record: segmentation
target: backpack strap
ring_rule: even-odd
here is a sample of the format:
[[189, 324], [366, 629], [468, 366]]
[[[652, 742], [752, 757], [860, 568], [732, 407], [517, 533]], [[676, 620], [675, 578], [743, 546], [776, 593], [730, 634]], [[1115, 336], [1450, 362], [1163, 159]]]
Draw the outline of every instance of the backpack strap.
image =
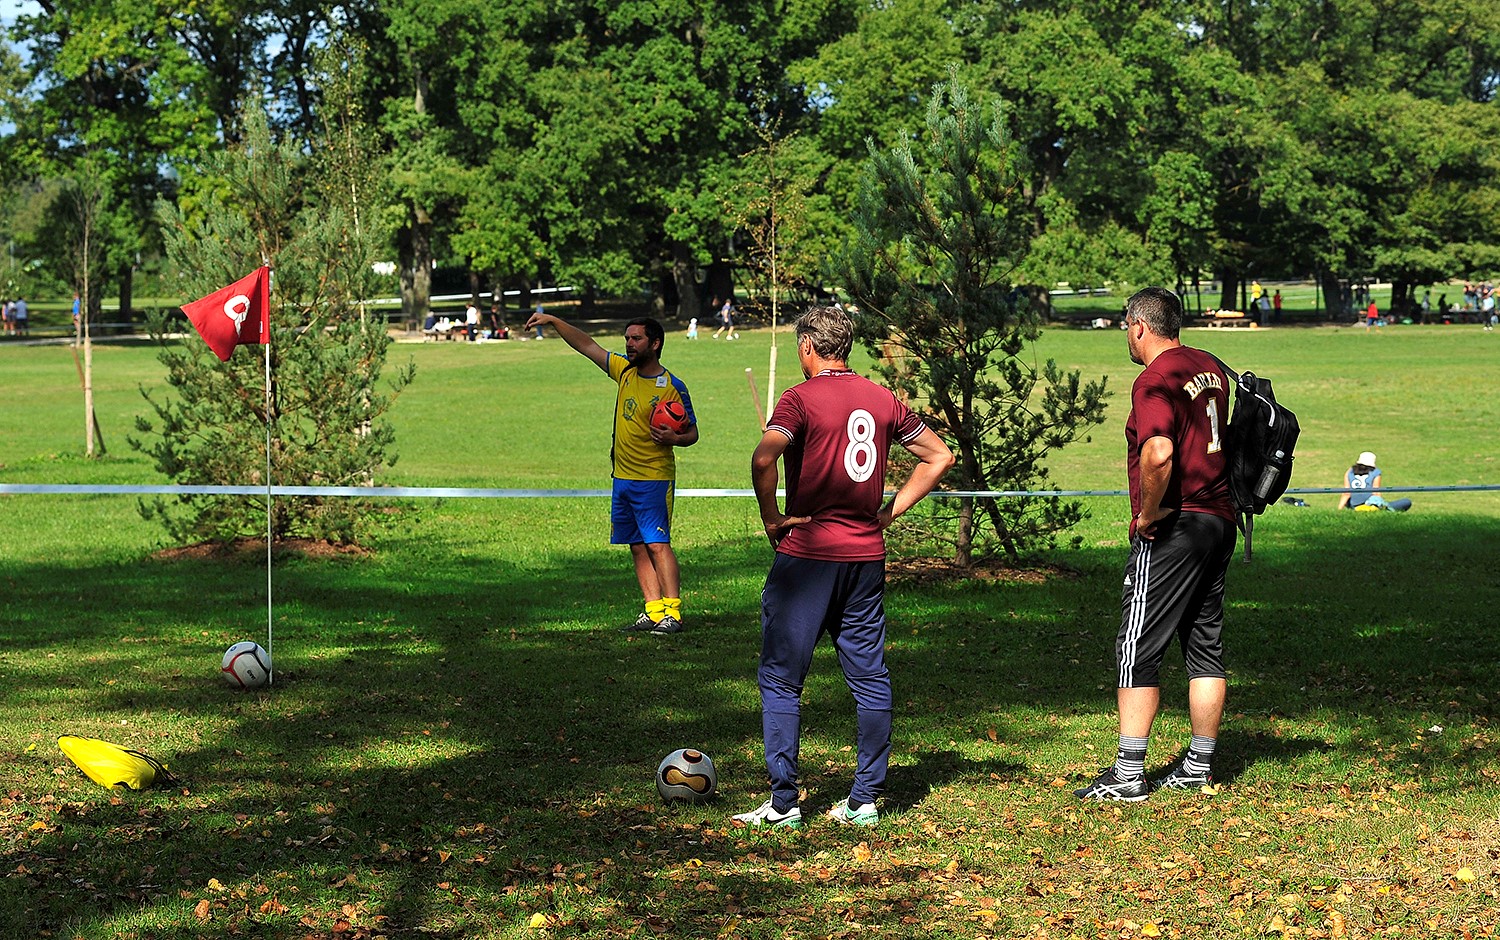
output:
[[1229, 378], [1232, 384], [1237, 387], [1239, 383], [1240, 375], [1215, 354], [1206, 350], [1201, 350], [1210, 356], [1224, 371]]
[[[1234, 514], [1237, 527], [1244, 537], [1243, 554], [1243, 562], [1248, 564], [1251, 560], [1251, 554], [1252, 536], [1254, 524], [1253, 513], [1237, 510]], [[1236, 372], [1214, 353], [1204, 350], [1224, 371], [1229, 378], [1237, 393], [1240, 385], [1240, 374]], [[1234, 400], [1230, 399], [1231, 413]]]

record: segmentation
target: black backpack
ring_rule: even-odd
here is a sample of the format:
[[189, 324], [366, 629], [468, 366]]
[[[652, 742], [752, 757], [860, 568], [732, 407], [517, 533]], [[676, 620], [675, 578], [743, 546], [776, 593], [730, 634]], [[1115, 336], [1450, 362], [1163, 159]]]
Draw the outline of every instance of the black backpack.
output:
[[1244, 562], [1251, 561], [1253, 518], [1279, 499], [1288, 487], [1292, 470], [1294, 447], [1300, 431], [1295, 414], [1276, 401], [1271, 381], [1248, 372], [1236, 373], [1219, 361], [1235, 386], [1235, 398], [1224, 444], [1229, 467], [1229, 487], [1238, 525], [1244, 536]]

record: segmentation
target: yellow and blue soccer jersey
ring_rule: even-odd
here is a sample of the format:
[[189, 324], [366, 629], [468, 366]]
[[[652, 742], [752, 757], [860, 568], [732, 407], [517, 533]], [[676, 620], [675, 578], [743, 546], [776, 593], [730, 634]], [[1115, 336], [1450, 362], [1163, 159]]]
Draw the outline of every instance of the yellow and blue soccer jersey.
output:
[[674, 447], [654, 443], [651, 437], [649, 423], [652, 410], [659, 401], [680, 401], [690, 425], [697, 423], [687, 388], [679, 378], [664, 370], [660, 376], [642, 377], [624, 354], [610, 353], [608, 361], [608, 373], [618, 384], [613, 437], [613, 477], [626, 480], [675, 480]]

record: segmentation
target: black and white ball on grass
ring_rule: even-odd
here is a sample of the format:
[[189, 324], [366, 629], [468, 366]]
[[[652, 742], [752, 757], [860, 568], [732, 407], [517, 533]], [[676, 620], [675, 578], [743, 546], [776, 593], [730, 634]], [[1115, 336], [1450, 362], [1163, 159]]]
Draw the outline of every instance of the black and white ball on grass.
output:
[[221, 671], [226, 681], [232, 686], [242, 689], [251, 689], [263, 687], [269, 680], [271, 665], [269, 653], [253, 641], [243, 641], [234, 644], [226, 650], [223, 657]]
[[717, 777], [713, 763], [707, 754], [692, 748], [683, 748], [672, 752], [663, 759], [656, 771], [656, 787], [666, 801], [703, 802], [712, 797], [716, 789]]

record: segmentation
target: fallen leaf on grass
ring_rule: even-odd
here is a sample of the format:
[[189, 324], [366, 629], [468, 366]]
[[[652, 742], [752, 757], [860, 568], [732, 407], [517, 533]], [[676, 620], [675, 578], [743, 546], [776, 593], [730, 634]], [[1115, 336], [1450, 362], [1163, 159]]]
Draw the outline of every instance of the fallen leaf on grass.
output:
[[861, 863], [868, 862], [872, 856], [872, 852], [867, 843], [862, 842], [853, 847], [852, 851], [852, 855], [855, 861]]
[[545, 929], [550, 926], [548, 918], [546, 914], [538, 912], [533, 914], [530, 919], [528, 925], [529, 929]]
[[1476, 875], [1473, 870], [1467, 867], [1462, 867], [1455, 874], [1455, 878], [1460, 882], [1468, 883], [1476, 881]]
[[195, 917], [200, 921], [206, 921], [210, 919], [211, 915], [211, 906], [207, 898], [199, 901], [194, 910]]

